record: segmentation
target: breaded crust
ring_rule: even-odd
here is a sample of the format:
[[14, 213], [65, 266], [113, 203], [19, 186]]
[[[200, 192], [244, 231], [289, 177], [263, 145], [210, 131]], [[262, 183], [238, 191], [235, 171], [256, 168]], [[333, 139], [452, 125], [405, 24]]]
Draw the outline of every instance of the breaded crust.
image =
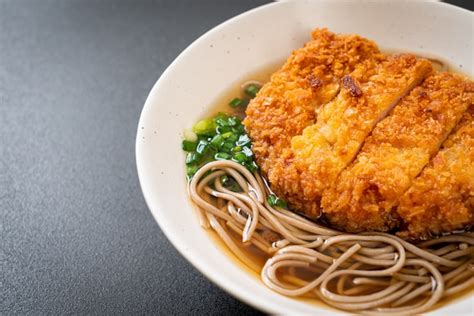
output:
[[[302, 48], [295, 51], [249, 104], [244, 122], [259, 166], [276, 194], [287, 200], [290, 208], [314, 218], [321, 216], [321, 202], [326, 218], [343, 231], [360, 231], [401, 229], [400, 236], [407, 238], [420, 238], [473, 225], [474, 188], [474, 174], [472, 106], [474, 102], [473, 82], [452, 74], [434, 74], [430, 61], [407, 54], [387, 56], [380, 53], [375, 43], [355, 35], [338, 35], [320, 28], [312, 33], [313, 39]], [[454, 126], [456, 131], [443, 142]], [[415, 87], [431, 76], [421, 87]], [[470, 113], [462, 114], [471, 105]], [[463, 114], [462, 123], [456, 124]]]
[[399, 234], [402, 238], [411, 239], [422, 239], [448, 232], [464, 229], [474, 225], [474, 96], [474, 84], [471, 82], [471, 105], [469, 111], [465, 113], [455, 132], [443, 143], [443, 147], [424, 170], [415, 180], [413, 184], [401, 198], [398, 212], [405, 222], [403, 229]]
[[396, 210], [400, 198], [429, 161], [437, 152], [442, 143], [458, 122], [472, 101], [472, 93], [468, 93], [470, 83], [463, 77], [449, 73], [439, 73], [431, 76], [404, 98], [400, 102], [389, 115], [376, 126], [365, 142], [355, 161], [342, 172], [333, 186], [325, 191], [321, 203], [327, 219], [335, 226], [345, 230], [354, 232], [375, 230], [385, 231], [398, 227], [402, 221]]
[[343, 87], [336, 98], [324, 106], [318, 116], [317, 123], [306, 128], [300, 136], [295, 136], [292, 140], [291, 146], [295, 157], [294, 162], [301, 175], [304, 198], [317, 201], [322, 195], [324, 190], [335, 182], [340, 172], [354, 159], [368, 134], [372, 131], [377, 122], [384, 118], [391, 109], [397, 104], [399, 100], [431, 73], [432, 69], [431, 63], [424, 59], [419, 59], [412, 55], [404, 54], [391, 56], [382, 62], [362, 63], [360, 67], [356, 67], [355, 71], [342, 79]]
[[290, 142], [293, 137], [301, 134], [306, 127], [315, 123], [318, 109], [336, 96], [340, 88], [340, 81], [342, 77], [352, 72], [355, 68], [368, 60], [379, 60], [383, 59], [375, 43], [355, 35], [337, 35], [325, 29], [317, 29], [312, 34], [313, 39], [307, 43], [304, 47], [293, 52], [281, 69], [272, 75], [270, 82], [264, 85], [256, 97], [250, 103], [246, 111], [247, 116], [244, 123], [252, 140], [253, 148], [257, 161], [263, 172], [268, 178], [275, 193], [287, 199], [290, 205], [296, 209], [304, 209], [314, 217], [319, 215], [319, 203], [301, 196], [301, 192], [303, 188], [300, 178], [300, 172], [294, 167]]

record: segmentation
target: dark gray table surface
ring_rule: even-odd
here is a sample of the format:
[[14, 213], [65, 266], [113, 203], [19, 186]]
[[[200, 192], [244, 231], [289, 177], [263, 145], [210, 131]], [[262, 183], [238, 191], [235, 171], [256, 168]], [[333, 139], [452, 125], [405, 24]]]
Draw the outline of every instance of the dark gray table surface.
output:
[[[233, 298], [208, 281], [178, 254], [161, 232], [147, 209], [137, 179], [134, 154], [135, 134], [139, 115], [149, 90], [167, 66], [189, 43], [209, 29], [230, 17], [259, 5], [264, 1], [235, 0], [231, 1], [26, 1], [0, 0], [0, 314], [113, 314], [117, 313], [194, 314], [258, 314], [258, 312]], [[472, 10], [472, 2], [465, 1], [464, 5]]]

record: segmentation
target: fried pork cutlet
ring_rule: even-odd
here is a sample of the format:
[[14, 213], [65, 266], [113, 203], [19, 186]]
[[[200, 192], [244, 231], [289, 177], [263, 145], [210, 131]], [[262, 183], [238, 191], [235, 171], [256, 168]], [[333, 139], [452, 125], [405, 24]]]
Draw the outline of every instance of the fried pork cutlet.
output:
[[[438, 151], [442, 143], [461, 118], [471, 103], [473, 94], [468, 92], [470, 83], [461, 76], [448, 73], [438, 73], [427, 78], [422, 85], [417, 87], [396, 106], [390, 115], [376, 125], [370, 136], [366, 138], [365, 142], [355, 161], [340, 174], [334, 186], [324, 192], [321, 202], [327, 219], [334, 225], [348, 231], [358, 232], [371, 230], [386, 231], [399, 226], [401, 222], [396, 210], [400, 198], [423, 168]], [[419, 224], [425, 225], [424, 221], [418, 221]], [[459, 212], [460, 217], [467, 217]]]
[[465, 113], [455, 132], [444, 142], [442, 148], [415, 180], [413, 184], [401, 198], [398, 212], [406, 223], [399, 235], [405, 238], [421, 239], [447, 232], [461, 230], [474, 225], [474, 96], [474, 86], [471, 82], [471, 104], [470, 111]]
[[[304, 201], [300, 198], [303, 187], [299, 179], [299, 174], [292, 162], [292, 156], [290, 143], [293, 136], [301, 134], [304, 128], [315, 123], [318, 109], [337, 95], [340, 88], [340, 79], [369, 60], [373, 63], [383, 58], [374, 42], [362, 38], [356, 35], [336, 35], [324, 29], [317, 29], [312, 34], [312, 39], [304, 47], [293, 52], [282, 68], [272, 75], [270, 82], [264, 85], [256, 97], [250, 103], [246, 111], [247, 116], [244, 122], [248, 133], [252, 139], [253, 150], [263, 173], [267, 175], [273, 190], [278, 194], [286, 198], [295, 209], [302, 209]], [[310, 200], [306, 208], [311, 215], [319, 215], [319, 205]]]
[[403, 54], [390, 56], [384, 62], [371, 64], [365, 69], [361, 68], [342, 78], [342, 88], [337, 97], [323, 107], [318, 116], [317, 123], [305, 129], [301, 136], [295, 136], [292, 140], [291, 146], [294, 154], [294, 162], [300, 174], [302, 191], [305, 200], [309, 200], [318, 203], [323, 191], [334, 182], [341, 171], [354, 159], [366, 137], [371, 132], [373, 128], [397, 103], [404, 96], [432, 72], [432, 67], [430, 61], [423, 59], [419, 59], [412, 55]]

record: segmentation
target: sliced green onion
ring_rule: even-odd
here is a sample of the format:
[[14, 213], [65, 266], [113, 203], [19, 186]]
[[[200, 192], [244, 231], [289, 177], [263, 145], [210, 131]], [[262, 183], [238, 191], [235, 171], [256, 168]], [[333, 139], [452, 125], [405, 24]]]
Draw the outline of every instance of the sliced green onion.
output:
[[226, 175], [224, 175], [220, 177], [221, 184], [226, 188], [232, 191], [237, 192], [241, 192], [242, 190], [240, 186], [235, 180], [235, 179]]
[[246, 146], [246, 145], [250, 144], [251, 141], [249, 137], [247, 136], [249, 135], [244, 134], [242, 135], [240, 135], [238, 141], [237, 140], [236, 145], [242, 146]]
[[248, 101], [247, 99], [235, 98], [229, 102], [229, 104], [232, 108], [243, 107], [247, 106], [248, 105]]
[[240, 124], [240, 119], [236, 117], [232, 116], [227, 119], [227, 121], [228, 125], [232, 127], [237, 125]]
[[251, 97], [255, 97], [258, 92], [259, 92], [260, 88], [260, 87], [254, 84], [250, 84], [246, 86], [244, 90], [245, 94], [246, 94]]
[[197, 146], [196, 151], [196, 152], [200, 154], [204, 154], [208, 148], [209, 142], [204, 140], [200, 140]]
[[[247, 147], [242, 147], [242, 151], [245, 155], [247, 157], [252, 157], [253, 155], [253, 153], [251, 149]], [[238, 147], [240, 147], [239, 145]]]
[[215, 154], [214, 159], [217, 160], [229, 160], [231, 157], [232, 156], [227, 153], [223, 152], [219, 152]]
[[272, 194], [270, 194], [267, 198], [268, 203], [272, 206], [274, 206], [282, 208], [287, 208], [287, 204], [285, 200], [281, 199], [276, 196]]
[[239, 125], [232, 127], [232, 132], [233, 132], [237, 134], [243, 134], [245, 133], [245, 129], [244, 125], [240, 124]]
[[233, 160], [242, 164], [243, 163], [247, 160], [247, 159], [246, 155], [242, 152], [237, 152], [239, 153], [234, 154], [232, 158]]
[[215, 135], [216, 131], [216, 125], [213, 119], [205, 119], [196, 123], [193, 127], [193, 132], [194, 132], [198, 135], [202, 135], [211, 136]]
[[230, 126], [228, 121], [229, 117], [227, 114], [223, 113], [218, 113], [214, 119], [215, 124], [217, 124], [217, 126], [224, 127]]
[[221, 148], [225, 141], [224, 137], [221, 135], [215, 135], [210, 142], [214, 148], [219, 149]]
[[227, 139], [234, 135], [235, 134], [231, 131], [229, 131], [223, 134], [222, 135], [223, 138]]
[[274, 206], [276, 203], [277, 197], [275, 195], [271, 194], [267, 197], [267, 202], [272, 206]]
[[229, 181], [229, 177], [227, 175], [223, 175], [220, 177], [220, 181], [222, 185], [224, 185]]
[[258, 170], [258, 166], [255, 161], [252, 161], [251, 163], [246, 166], [249, 171], [254, 172]]
[[[182, 142], [182, 149], [188, 153], [186, 157], [186, 163], [187, 167], [186, 171], [189, 179], [203, 165], [209, 162], [217, 160], [232, 160], [239, 163], [252, 172], [258, 170], [258, 166], [253, 159], [253, 153], [250, 147], [252, 142], [245, 132], [245, 128], [239, 117], [230, 115], [223, 113], [219, 113], [215, 117], [199, 121], [193, 128], [194, 133], [188, 130], [189, 139], [186, 136]], [[242, 191], [236, 182], [232, 190]], [[247, 98], [240, 100], [248, 102]], [[230, 182], [234, 183], [232, 178]], [[234, 104], [238, 103], [235, 100]]]
[[228, 152], [230, 152], [235, 146], [233, 142], [226, 141], [222, 146], [221, 149], [221, 151]]
[[186, 171], [188, 178], [190, 178], [197, 172], [199, 168], [198, 167], [193, 165], [194, 166], [188, 166], [186, 167]]
[[233, 133], [233, 134], [228, 137], [226, 141], [231, 142], [234, 144], [235, 144], [235, 143], [238, 139], [238, 135], [237, 135]]
[[185, 151], [190, 152], [196, 150], [197, 144], [196, 142], [191, 141], [187, 140], [183, 140], [182, 143], [182, 149]]
[[282, 208], [287, 208], [287, 204], [286, 201], [285, 201], [281, 199], [279, 199], [276, 204], [275, 206]]
[[223, 135], [229, 132], [232, 133], [232, 128], [228, 126], [217, 126], [216, 131], [218, 134], [222, 134]]
[[240, 151], [242, 151], [242, 147], [240, 146], [234, 146], [236, 147], [232, 148], [232, 152], [236, 153]]
[[191, 152], [187, 154], [186, 159], [186, 163], [187, 165], [192, 164], [198, 162], [200, 155], [196, 152]]

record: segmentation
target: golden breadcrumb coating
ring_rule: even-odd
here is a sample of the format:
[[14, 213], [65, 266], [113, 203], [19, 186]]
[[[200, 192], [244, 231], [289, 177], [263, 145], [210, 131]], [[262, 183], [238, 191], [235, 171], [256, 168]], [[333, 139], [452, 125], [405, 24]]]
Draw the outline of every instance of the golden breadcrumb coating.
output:
[[306, 128], [300, 136], [295, 136], [291, 143], [294, 156], [294, 162], [300, 174], [304, 198], [315, 201], [320, 198], [324, 190], [334, 182], [339, 174], [356, 156], [367, 135], [371, 132], [376, 123], [386, 116], [400, 99], [432, 72], [432, 67], [430, 61], [423, 59], [417, 59], [414, 55], [404, 54], [391, 56], [381, 63], [373, 62], [362, 63], [354, 72], [342, 79], [343, 88], [335, 99], [324, 106], [318, 115], [317, 123]]
[[398, 227], [400, 223], [400, 218], [396, 210], [400, 198], [423, 168], [437, 152], [442, 143], [461, 118], [463, 114], [471, 103], [473, 94], [468, 92], [470, 83], [461, 76], [448, 73], [438, 73], [427, 78], [422, 85], [417, 87], [408, 95], [402, 99], [389, 116], [376, 125], [371, 135], [367, 137], [364, 144], [355, 161], [340, 174], [334, 186], [324, 192], [321, 204], [327, 218], [332, 224], [345, 230], [355, 232], [372, 230], [385, 231]]
[[319, 217], [322, 203], [325, 218], [342, 230], [351, 231], [389, 230], [396, 229], [403, 238], [418, 238], [464, 228], [474, 224], [474, 133], [473, 119], [474, 83], [460, 76], [446, 73], [434, 74], [430, 61], [407, 54], [388, 56], [381, 54], [374, 42], [355, 35], [339, 35], [322, 28], [312, 32], [312, 39], [302, 48], [294, 51], [280, 70], [274, 73], [247, 108], [244, 123], [251, 139], [254, 153], [263, 175], [267, 177], [274, 192], [287, 200], [291, 209], [303, 212], [310, 217]]
[[465, 113], [455, 132], [444, 142], [442, 148], [418, 177], [414, 180], [413, 184], [401, 198], [398, 210], [405, 223], [403, 229], [398, 235], [408, 239], [422, 239], [443, 233], [461, 230], [474, 225], [474, 85], [471, 81], [471, 106], [469, 111]]
[[299, 172], [292, 163], [293, 159], [290, 145], [292, 137], [301, 134], [304, 128], [315, 123], [318, 109], [332, 99], [339, 91], [341, 78], [350, 73], [357, 67], [368, 60], [381, 60], [383, 56], [373, 42], [362, 38], [356, 35], [337, 35], [325, 29], [317, 29], [312, 34], [313, 39], [302, 48], [294, 51], [280, 70], [273, 74], [270, 81], [264, 85], [258, 94], [250, 103], [246, 111], [247, 116], [244, 123], [251, 138], [255, 155], [263, 173], [267, 176], [275, 193], [287, 199], [290, 205], [297, 209], [302, 209], [304, 204], [307, 204], [305, 208], [313, 216], [319, 215], [319, 204], [312, 200], [306, 200], [300, 193], [303, 187], [299, 177]]

